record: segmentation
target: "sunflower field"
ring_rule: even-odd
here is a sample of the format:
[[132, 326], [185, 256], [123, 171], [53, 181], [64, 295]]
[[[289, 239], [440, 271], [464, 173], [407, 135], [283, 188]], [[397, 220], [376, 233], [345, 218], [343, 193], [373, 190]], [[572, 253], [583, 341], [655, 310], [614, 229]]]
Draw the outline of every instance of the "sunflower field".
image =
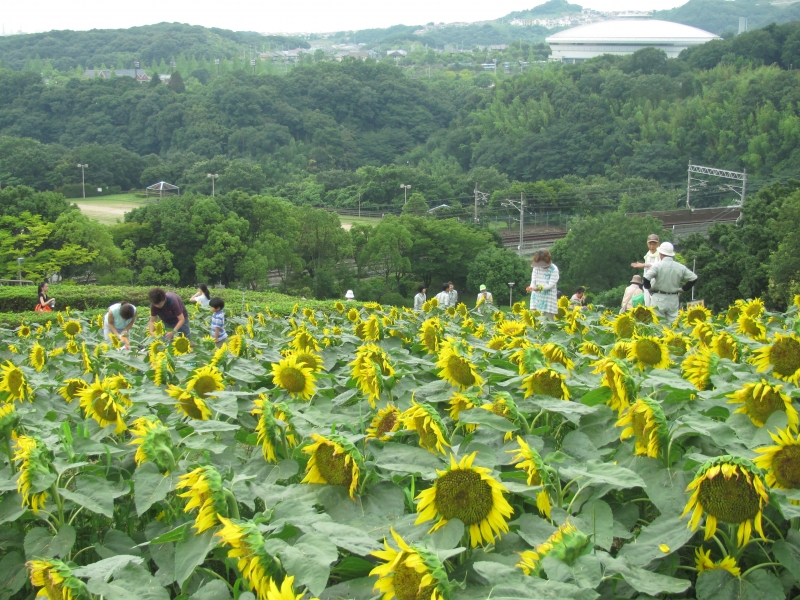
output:
[[419, 313], [370, 303], [356, 308], [337, 303], [329, 312], [296, 306], [290, 316], [279, 316], [266, 306], [250, 306], [228, 319], [229, 338], [219, 349], [208, 336], [210, 313], [196, 309], [190, 317], [194, 339], [149, 337], [141, 322], [128, 340], [104, 341], [100, 319], [67, 309], [46, 325], [21, 324], [0, 334], [0, 599], [237, 600], [379, 599], [417, 600], [682, 598], [775, 600], [800, 596], [800, 442], [797, 407], [800, 358], [798, 307], [773, 315], [757, 300], [739, 302], [716, 316], [700, 306], [683, 313], [675, 324], [660, 322], [649, 307], [622, 314], [562, 305], [554, 322], [518, 303], [508, 313], [489, 306], [440, 309], [430, 300]]

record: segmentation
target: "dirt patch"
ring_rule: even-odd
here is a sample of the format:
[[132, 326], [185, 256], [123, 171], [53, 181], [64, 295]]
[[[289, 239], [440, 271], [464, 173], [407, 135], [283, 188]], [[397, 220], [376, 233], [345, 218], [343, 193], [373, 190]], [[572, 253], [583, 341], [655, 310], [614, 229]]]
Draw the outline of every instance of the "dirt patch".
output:
[[139, 206], [135, 204], [123, 204], [105, 205], [94, 203], [85, 203], [77, 202], [76, 204], [83, 214], [91, 218], [107, 224], [114, 224], [117, 220], [124, 221], [124, 214]]

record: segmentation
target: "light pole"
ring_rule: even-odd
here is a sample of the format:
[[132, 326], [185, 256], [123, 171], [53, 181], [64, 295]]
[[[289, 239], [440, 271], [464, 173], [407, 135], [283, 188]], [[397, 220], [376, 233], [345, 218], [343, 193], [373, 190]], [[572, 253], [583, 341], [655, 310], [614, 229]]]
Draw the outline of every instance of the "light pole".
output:
[[84, 200], [86, 198], [85, 193], [85, 179], [84, 174], [85, 176], [84, 168], [88, 168], [88, 164], [82, 164], [78, 163], [76, 167], [81, 168], [82, 176], [82, 196]]
[[215, 179], [219, 177], [219, 175], [217, 174], [209, 174], [211, 173], [207, 174], [207, 178], [211, 178], [212, 184], [212, 197], [216, 196], [215, 195]]
[[513, 288], [515, 284], [515, 282], [508, 282], [507, 284], [509, 287], [510, 298], [510, 302], [509, 306], [512, 307], [513, 305]]
[[215, 63], [217, 67], [218, 75], [219, 77], [220, 73], [220, 60], [219, 58], [215, 58]]
[[255, 58], [251, 58], [250, 61], [250, 63], [253, 68], [253, 73], [255, 76], [256, 60]]
[[18, 285], [22, 285], [21, 264], [24, 259], [25, 258], [19, 257], [17, 258], [18, 266]]
[[407, 193], [408, 189], [411, 189], [412, 185], [401, 184], [400, 187], [405, 190], [404, 191], [404, 206], [407, 202]]

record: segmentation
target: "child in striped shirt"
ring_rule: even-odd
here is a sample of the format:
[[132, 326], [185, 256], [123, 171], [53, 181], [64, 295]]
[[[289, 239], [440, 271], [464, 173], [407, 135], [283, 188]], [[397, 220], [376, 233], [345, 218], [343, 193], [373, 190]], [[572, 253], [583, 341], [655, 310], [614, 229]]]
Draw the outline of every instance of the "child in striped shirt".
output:
[[212, 312], [211, 325], [211, 336], [214, 340], [217, 348], [221, 347], [227, 338], [227, 334], [225, 330], [224, 302], [225, 301], [218, 297], [214, 297], [208, 302]]

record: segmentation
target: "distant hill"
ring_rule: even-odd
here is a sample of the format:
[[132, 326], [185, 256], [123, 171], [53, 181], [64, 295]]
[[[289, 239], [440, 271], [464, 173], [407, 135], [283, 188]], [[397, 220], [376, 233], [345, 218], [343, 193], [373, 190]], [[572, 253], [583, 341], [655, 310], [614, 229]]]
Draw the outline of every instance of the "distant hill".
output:
[[738, 33], [739, 17], [747, 17], [749, 30], [763, 27], [771, 23], [781, 24], [800, 19], [800, 2], [792, 3], [771, 4], [763, 0], [690, 0], [686, 4], [673, 9], [654, 12], [654, 18], [681, 23], [697, 27], [719, 35], [727, 32], [732, 33]]
[[528, 10], [511, 12], [503, 18], [506, 21], [516, 19], [526, 20], [546, 18], [555, 18], [571, 14], [580, 13], [584, 7], [577, 4], [572, 4], [565, 0], [551, 0]]
[[0, 62], [9, 68], [17, 70], [22, 69], [26, 61], [37, 57], [43, 60], [51, 60], [56, 70], [65, 71], [80, 67], [92, 68], [105, 64], [110, 67], [130, 67], [134, 60], [150, 63], [175, 59], [181, 54], [208, 59], [216, 57], [231, 58], [240, 54], [245, 46], [254, 45], [258, 50], [270, 43], [280, 46], [310, 47], [304, 40], [276, 36], [266, 36], [253, 32], [237, 32], [216, 28], [208, 28], [177, 23], [159, 23], [159, 24], [123, 29], [96, 29], [88, 31], [61, 30], [42, 33], [0, 37]]

